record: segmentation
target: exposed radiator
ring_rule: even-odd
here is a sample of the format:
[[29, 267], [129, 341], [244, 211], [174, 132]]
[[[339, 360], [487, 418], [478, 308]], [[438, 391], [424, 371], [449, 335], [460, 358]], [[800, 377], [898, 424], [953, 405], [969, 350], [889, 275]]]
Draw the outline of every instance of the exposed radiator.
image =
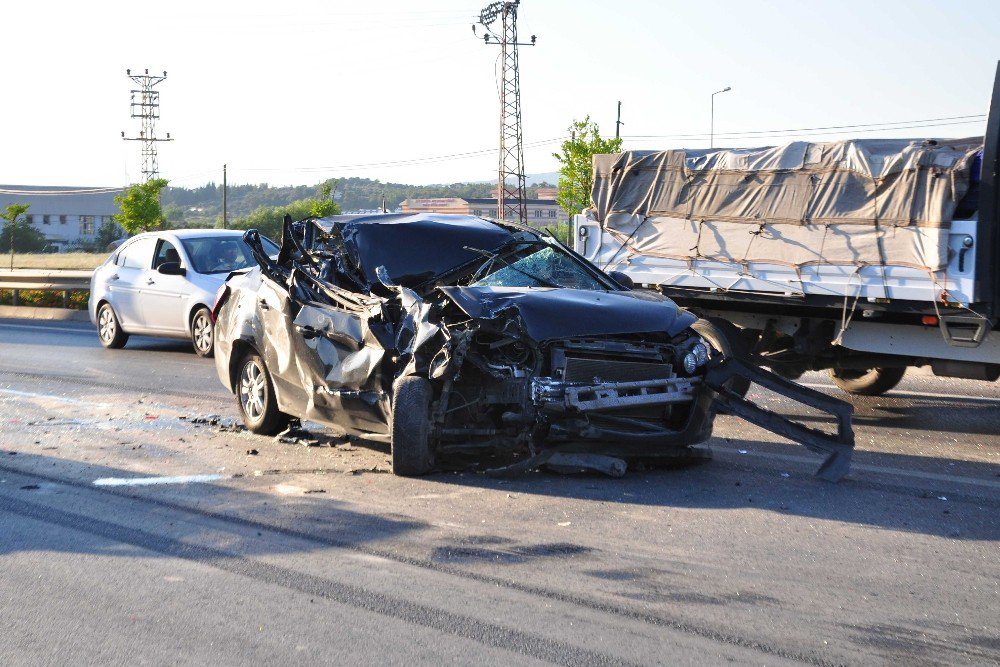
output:
[[674, 378], [673, 368], [670, 364], [587, 358], [567, 357], [563, 380], [570, 382], [594, 383], [595, 379], [599, 382], [631, 382]]

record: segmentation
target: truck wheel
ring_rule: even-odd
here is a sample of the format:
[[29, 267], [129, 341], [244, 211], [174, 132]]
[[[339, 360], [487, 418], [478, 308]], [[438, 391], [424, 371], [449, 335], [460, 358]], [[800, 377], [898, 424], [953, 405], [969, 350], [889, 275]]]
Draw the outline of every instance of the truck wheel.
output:
[[892, 367], [886, 368], [879, 367], [866, 370], [842, 369], [830, 369], [829, 373], [834, 383], [841, 389], [848, 393], [856, 395], [873, 396], [881, 395], [897, 386], [904, 376], [906, 371], [906, 367]]
[[242, 419], [247, 429], [255, 433], [265, 435], [276, 435], [288, 426], [290, 416], [280, 411], [277, 405], [272, 381], [263, 359], [254, 352], [250, 352], [239, 363], [235, 393]]
[[[721, 354], [724, 359], [734, 357], [746, 357], [749, 351], [745, 343], [745, 339], [740, 329], [729, 321], [718, 318], [699, 319], [692, 325], [692, 329], [706, 340], [715, 351]], [[727, 382], [727, 387], [742, 397], [746, 395], [751, 383], [749, 379], [737, 375]]]
[[432, 389], [428, 379], [416, 376], [408, 376], [397, 379], [394, 386], [391, 420], [391, 456], [393, 473], [402, 476], [417, 476], [425, 474], [432, 468], [433, 460], [430, 444], [430, 406], [432, 395]]

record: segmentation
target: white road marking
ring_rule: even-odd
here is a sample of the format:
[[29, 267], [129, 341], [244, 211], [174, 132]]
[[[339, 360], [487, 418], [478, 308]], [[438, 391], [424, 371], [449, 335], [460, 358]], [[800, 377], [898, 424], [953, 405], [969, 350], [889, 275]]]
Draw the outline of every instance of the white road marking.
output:
[[[882, 398], [904, 397], [909, 398], [932, 398], [973, 401], [1000, 404], [1000, 398], [990, 397], [974, 396], [959, 394], [951, 394], [928, 392], [917, 392], [902, 390], [891, 390], [890, 392], [882, 396]], [[817, 383], [798, 383], [803, 386], [823, 390], [840, 390], [833, 385]]]
[[59, 331], [91, 334], [96, 332], [96, 328], [63, 327], [65, 326], [48, 327], [37, 325], [25, 325], [0, 323], [0, 328], [8, 328], [28, 330], [35, 330], [49, 332], [57, 332]]
[[97, 486], [141, 486], [175, 484], [202, 483], [215, 481], [226, 478], [226, 475], [218, 474], [204, 474], [200, 475], [175, 476], [159, 477], [135, 478], [99, 478], [92, 483]]
[[[1000, 490], [1000, 482], [954, 475], [917, 471], [910, 471], [897, 468], [856, 463], [851, 462], [851, 470], [937, 481], [980, 486]], [[734, 454], [739, 454], [779, 461], [798, 463], [810, 465], [818, 465], [822, 460], [819, 456], [813, 457], [808, 457], [766, 452], [753, 452], [715, 445], [710, 445], [712, 450]]]
[[25, 398], [33, 398], [57, 401], [77, 405], [82, 405], [103, 408], [111, 407], [111, 404], [99, 402], [87, 401], [61, 396], [31, 392], [0, 388], [0, 393], [8, 394]]

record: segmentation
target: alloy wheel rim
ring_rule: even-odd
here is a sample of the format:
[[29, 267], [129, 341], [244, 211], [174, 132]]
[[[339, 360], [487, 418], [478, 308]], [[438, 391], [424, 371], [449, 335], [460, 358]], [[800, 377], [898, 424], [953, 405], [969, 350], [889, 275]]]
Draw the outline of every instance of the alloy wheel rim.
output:
[[212, 328], [211, 323], [204, 314], [200, 314], [195, 320], [194, 333], [195, 343], [198, 348], [203, 351], [209, 349], [212, 343]]
[[109, 309], [106, 306], [101, 312], [99, 320], [99, 333], [102, 340], [108, 341], [114, 338], [115, 332], [115, 324], [114, 319]]
[[265, 381], [263, 372], [256, 361], [251, 361], [245, 364], [241, 374], [240, 389], [240, 401], [244, 411], [250, 419], [256, 421], [263, 415], [265, 400]]

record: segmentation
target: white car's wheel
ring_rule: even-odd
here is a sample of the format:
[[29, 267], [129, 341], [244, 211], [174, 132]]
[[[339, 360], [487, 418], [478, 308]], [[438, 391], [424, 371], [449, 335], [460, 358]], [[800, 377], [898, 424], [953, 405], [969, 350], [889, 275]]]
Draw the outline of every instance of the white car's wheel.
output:
[[105, 348], [114, 349], [118, 349], [124, 347], [128, 340], [129, 335], [124, 332], [116, 315], [110, 304], [104, 302], [98, 310], [97, 319], [98, 334], [101, 343]]
[[211, 314], [207, 308], [202, 307], [197, 310], [192, 319], [192, 344], [197, 354], [202, 357], [209, 357], [213, 355], [214, 349], [214, 324], [212, 320]]

